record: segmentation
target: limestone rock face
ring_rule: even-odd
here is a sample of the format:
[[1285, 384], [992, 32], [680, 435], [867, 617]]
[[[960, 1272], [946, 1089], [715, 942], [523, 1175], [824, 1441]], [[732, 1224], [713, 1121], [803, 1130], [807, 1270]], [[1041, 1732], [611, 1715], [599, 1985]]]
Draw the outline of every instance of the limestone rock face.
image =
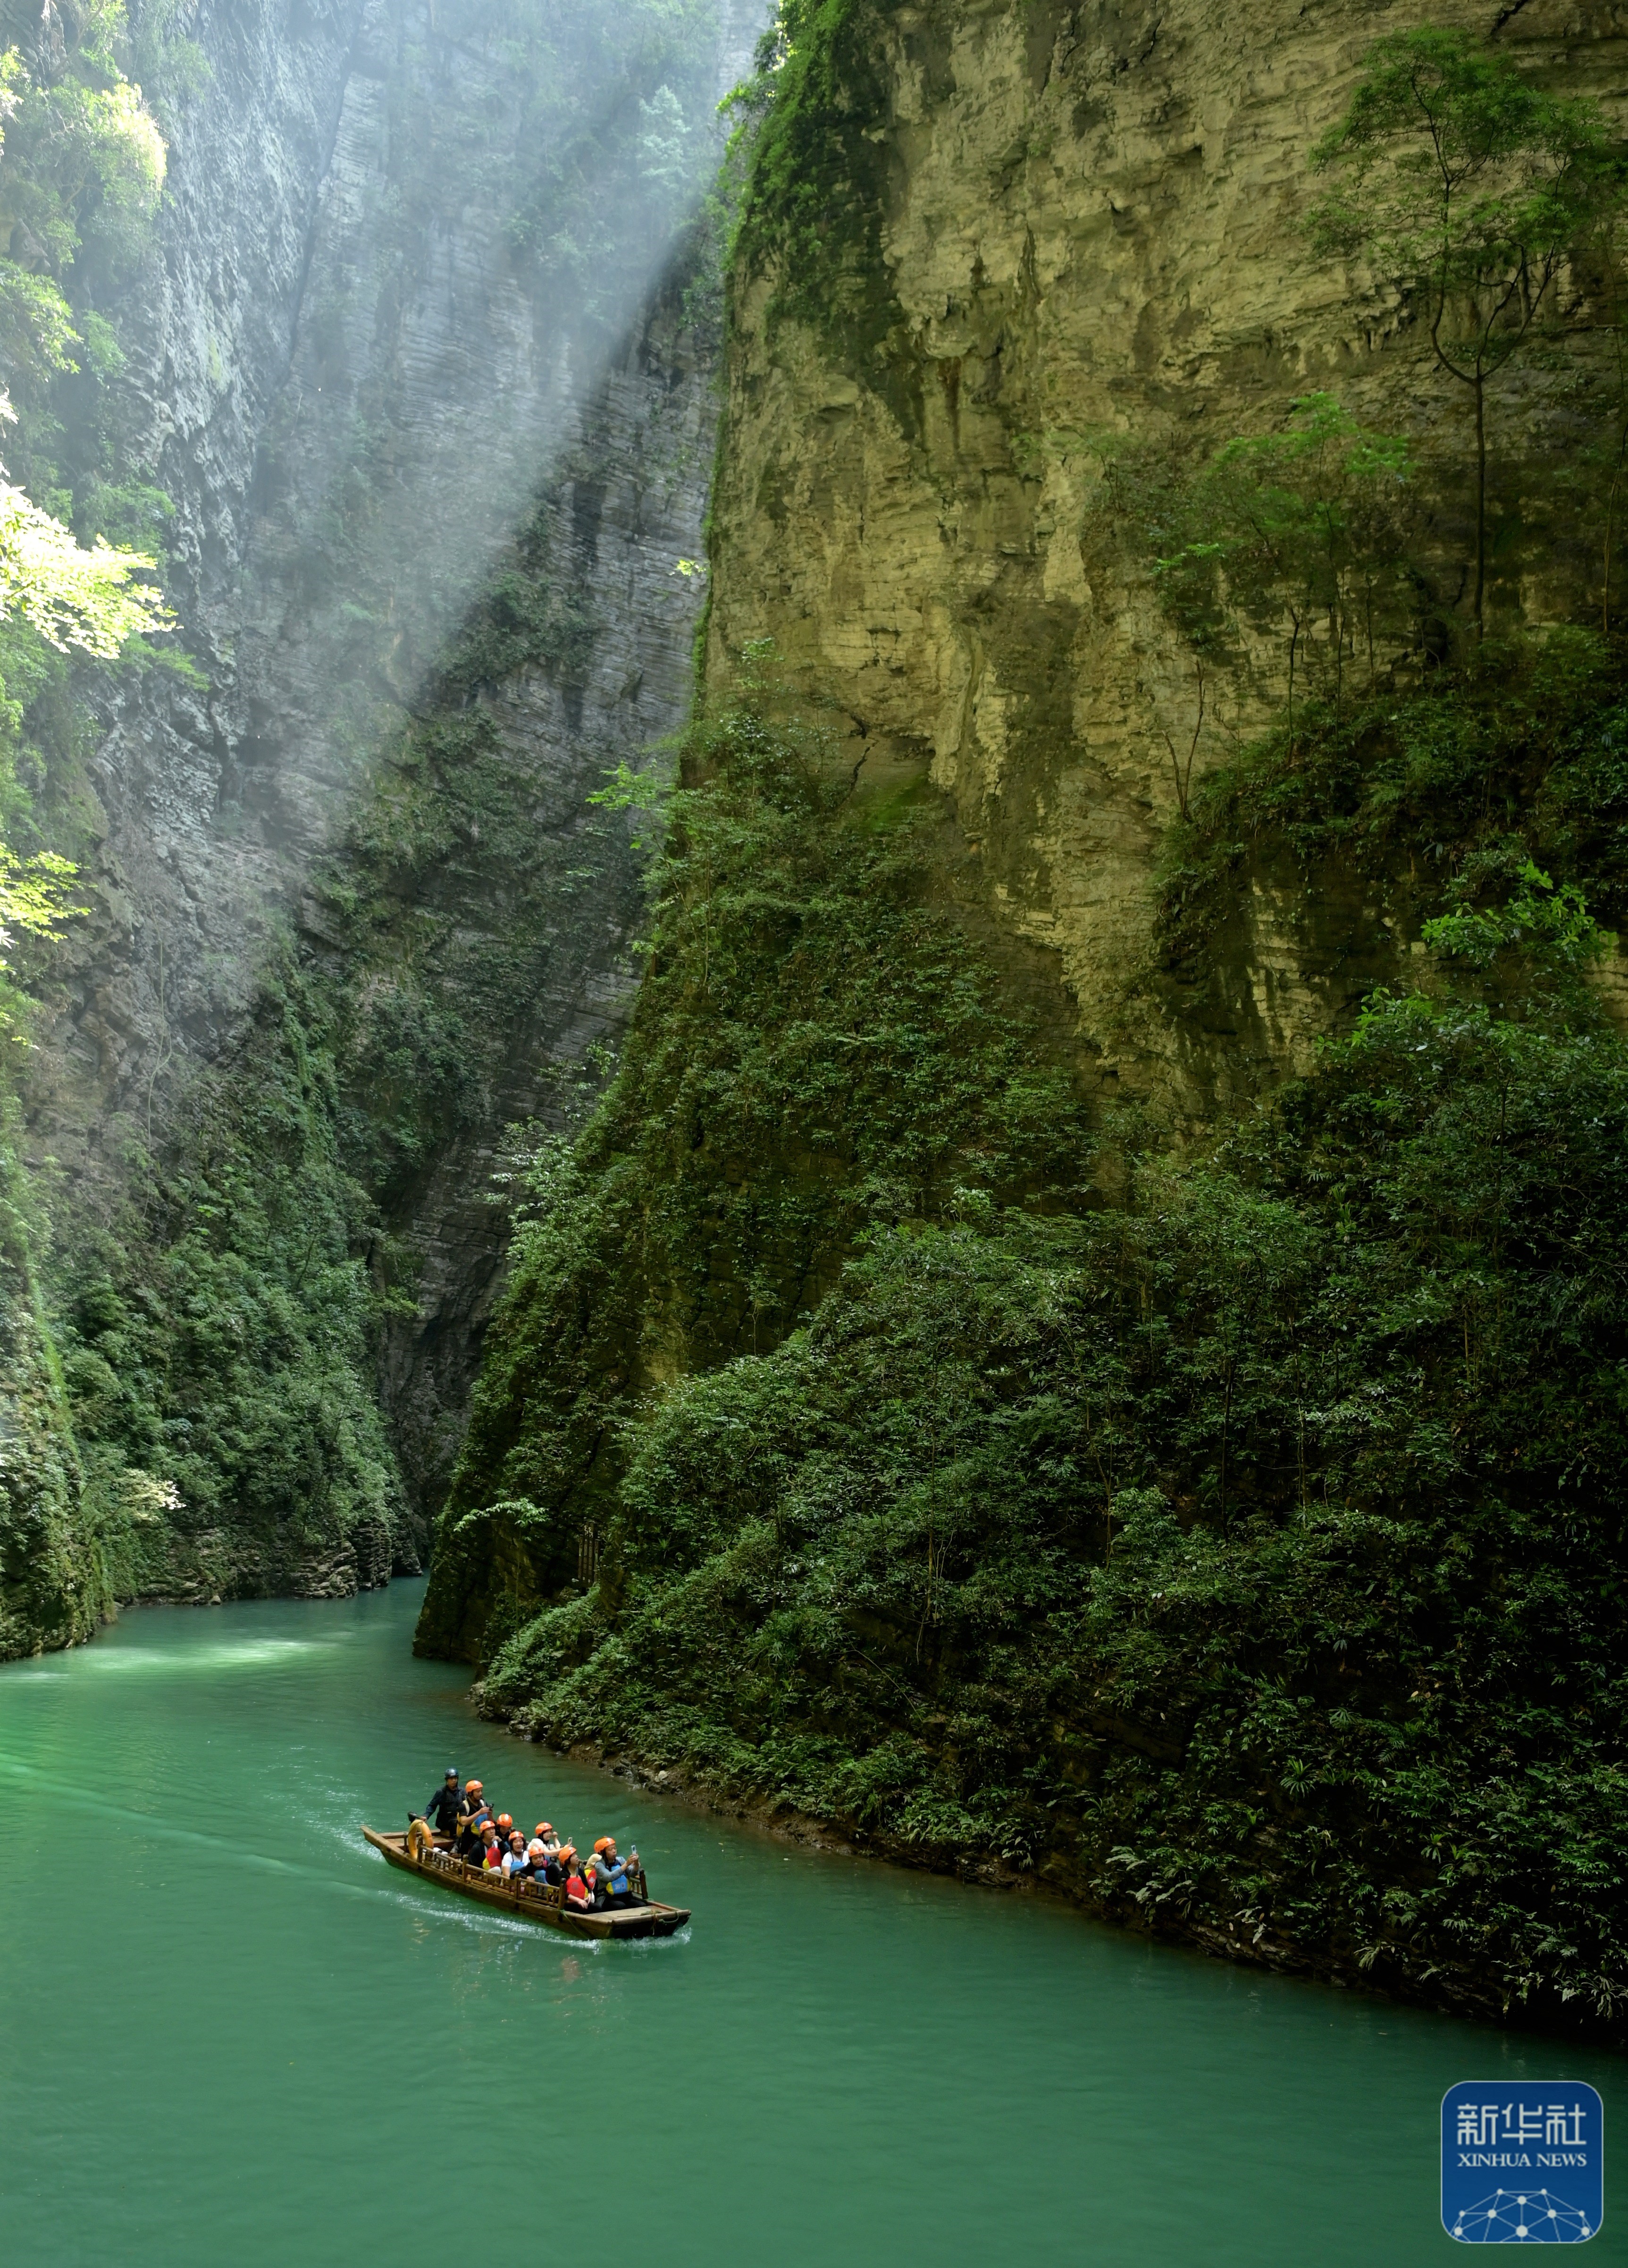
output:
[[[73, 1175], [184, 1079], [188, 1058], [209, 1063], [229, 1043], [269, 920], [297, 903], [314, 859], [343, 841], [379, 739], [401, 715], [542, 488], [581, 469], [590, 486], [615, 483], [630, 384], [661, 407], [688, 492], [676, 517], [693, 546], [710, 452], [695, 423], [696, 379], [649, 349], [651, 263], [610, 280], [622, 298], [596, 311], [593, 350], [571, 295], [515, 255], [512, 227], [534, 168], [502, 48], [475, 49], [404, 0], [343, 0], [289, 11], [249, 4], [199, 14], [212, 77], [177, 132], [160, 244], [122, 321], [130, 359], [123, 411], [177, 506], [170, 584], [208, 694], [158, 677], [112, 695], [89, 770], [104, 834], [99, 927], [72, 940], [34, 1108], [35, 1138]], [[652, 604], [618, 559], [611, 597], [682, 658], [694, 616], [689, 586], [673, 583], [663, 529]], [[677, 721], [679, 679], [658, 665], [646, 698], [624, 718], [632, 743]], [[611, 640], [604, 665], [621, 688], [634, 677], [628, 643]]]
[[[1462, 461], [1468, 410], [1403, 308], [1310, 248], [1308, 148], [1342, 109], [1369, 40], [1425, 18], [1490, 30], [1555, 86], [1618, 107], [1628, 85], [1628, 11], [1560, 0], [1504, 8], [1389, 6], [1120, 0], [949, 0], [870, 8], [869, 85], [849, 88], [832, 125], [853, 190], [845, 243], [828, 254], [843, 306], [821, 320], [773, 263], [738, 270], [715, 536], [708, 679], [720, 694], [747, 640], [773, 638], [795, 695], [831, 725], [859, 787], [923, 777], [948, 799], [966, 848], [956, 886], [1053, 961], [1107, 1092], [1136, 1090], [1189, 1123], [1306, 1060], [1314, 1037], [1398, 965], [1384, 897], [1340, 880], [1245, 870], [1215, 982], [1189, 998], [1153, 965], [1152, 877], [1162, 831], [1177, 808], [1171, 744], [1186, 756], [1197, 719], [1193, 672], [1138, 575], [1104, 535], [1098, 494], [1103, 438], [1153, 442], [1190, 455], [1280, 423], [1293, 396], [1327, 387], [1365, 421]], [[1523, 497], [1524, 618], [1571, 614], [1590, 563], [1575, 526]], [[1263, 651], [1244, 679], [1212, 688], [1195, 754], [1197, 774], [1234, 749], [1283, 694], [1282, 661]], [[1521, 457], [1556, 435], [1550, 400], [1514, 376], [1499, 387], [1490, 414], [1505, 503], [1513, 502]], [[1465, 496], [1440, 474], [1431, 529], [1442, 607], [1458, 600], [1465, 551]]]
[[[701, 582], [674, 571], [699, 549], [717, 409], [711, 362], [671, 266], [685, 191], [659, 208], [634, 176], [594, 180], [593, 125], [607, 114], [620, 50], [591, 8], [561, 18], [551, 142], [540, 142], [502, 38], [419, 0], [204, 0], [191, 25], [210, 75], [173, 124], [167, 191], [150, 262], [115, 313], [127, 359], [118, 410], [134, 461], [175, 501], [166, 585], [206, 688], [158, 668], [86, 686], [94, 720], [77, 788], [77, 857], [92, 910], [52, 956], [26, 1102], [26, 1161], [49, 1160], [59, 1247], [120, 1216], [132, 1145], [160, 1153], [204, 1081], [237, 1061], [273, 943], [342, 988], [350, 981], [332, 905], [376, 792], [382, 754], [431, 696], [447, 647], [523, 538], [569, 607], [573, 637], [566, 667], [498, 669], [466, 696], [497, 728], [492, 770], [535, 842], [524, 909], [517, 908], [513, 851], [452, 821], [404, 953], [434, 929], [444, 995], [479, 1038], [442, 1146], [377, 1199], [418, 1273], [418, 1314], [393, 1322], [381, 1351], [383, 1398], [397, 1424], [409, 1496], [430, 1512], [456, 1441], [507, 1234], [486, 1177], [505, 1124], [549, 1109], [549, 1070], [615, 1025], [636, 979], [625, 946], [643, 909], [633, 828], [587, 824], [601, 775], [684, 721]], [[390, 1539], [328, 1537], [294, 1576], [244, 1533], [192, 1537], [188, 1575], [166, 1574], [160, 1587], [192, 1597], [278, 1587], [322, 1593], [388, 1575]], [[720, 94], [746, 65], [759, 11], [724, 4], [707, 68]], [[596, 229], [600, 257], [570, 270], [548, 248], [567, 228]], [[71, 1543], [72, 1443], [65, 1436], [48, 1513]], [[0, 1650], [32, 1643], [23, 1607]], [[560, 180], [578, 201], [564, 220], [549, 201]], [[47, 1640], [87, 1617], [54, 1609]]]

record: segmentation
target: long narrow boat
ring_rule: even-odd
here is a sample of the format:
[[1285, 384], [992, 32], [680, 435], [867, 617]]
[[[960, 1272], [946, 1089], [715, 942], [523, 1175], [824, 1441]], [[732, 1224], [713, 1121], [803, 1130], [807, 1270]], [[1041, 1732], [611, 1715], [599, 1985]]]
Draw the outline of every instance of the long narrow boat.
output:
[[672, 1935], [690, 1920], [690, 1911], [653, 1901], [599, 1913], [576, 1911], [566, 1903], [564, 1888], [528, 1881], [504, 1881], [457, 1858], [447, 1837], [431, 1838], [420, 1822], [417, 1834], [382, 1832], [363, 1824], [363, 1836], [391, 1864], [512, 1915], [578, 1937], [615, 1940]]

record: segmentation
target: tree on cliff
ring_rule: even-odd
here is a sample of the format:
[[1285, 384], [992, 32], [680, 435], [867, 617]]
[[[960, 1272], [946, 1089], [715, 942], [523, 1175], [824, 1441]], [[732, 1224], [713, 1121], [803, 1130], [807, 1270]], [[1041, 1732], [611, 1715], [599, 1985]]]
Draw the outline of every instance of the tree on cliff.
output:
[[[89, 548], [77, 545], [70, 531], [3, 477], [4, 468], [0, 465], [0, 618], [18, 615], [59, 652], [74, 647], [97, 659], [113, 659], [131, 637], [171, 627], [173, 622], [158, 589], [135, 578], [157, 564], [151, 556], [112, 548], [99, 537]], [[0, 416], [7, 409], [0, 395]]]
[[1165, 611], [1200, 662], [1237, 645], [1241, 623], [1260, 633], [1287, 624], [1287, 727], [1293, 745], [1297, 681], [1312, 660], [1314, 636], [1323, 630], [1327, 675], [1338, 716], [1348, 656], [1366, 645], [1370, 686], [1376, 670], [1376, 640], [1393, 629], [1405, 550], [1404, 512], [1409, 460], [1405, 440], [1368, 431], [1331, 394], [1320, 391], [1295, 400], [1283, 431], [1233, 438], [1180, 490], [1182, 542], [1157, 559], [1156, 583]]
[[1377, 273], [1418, 303], [1437, 364], [1473, 401], [1476, 489], [1472, 610], [1477, 638], [1483, 631], [1486, 559], [1486, 387], [1557, 314], [1563, 277], [1572, 254], [1621, 208], [1628, 180], [1594, 102], [1552, 96], [1463, 32], [1427, 26], [1377, 40], [1346, 113], [1312, 150], [1313, 167], [1337, 174], [1339, 186], [1313, 209], [1315, 238], [1322, 248], [1366, 259]]
[[[156, 567], [152, 557], [110, 547], [99, 536], [90, 548], [79, 546], [70, 531], [5, 479], [0, 465], [0, 622], [15, 617], [60, 652], [74, 649], [98, 659], [114, 659], [132, 637], [172, 627], [173, 620], [158, 587], [136, 578]], [[0, 841], [0, 969], [18, 930], [43, 939], [55, 934], [63, 920], [82, 909], [69, 903], [69, 889], [77, 871], [70, 861], [46, 851], [26, 860]], [[14, 725], [21, 713], [0, 681], [0, 721]], [[0, 393], [0, 419], [14, 419], [9, 399]]]

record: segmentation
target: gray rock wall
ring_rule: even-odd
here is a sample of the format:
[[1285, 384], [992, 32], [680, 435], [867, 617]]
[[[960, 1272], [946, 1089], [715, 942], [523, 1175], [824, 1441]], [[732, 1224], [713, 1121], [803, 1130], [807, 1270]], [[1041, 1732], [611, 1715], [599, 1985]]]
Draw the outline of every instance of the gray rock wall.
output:
[[[381, 1376], [413, 1490], [431, 1509], [456, 1440], [507, 1229], [484, 1184], [504, 1124], [550, 1108], [548, 1066], [614, 1028], [633, 981], [626, 945], [639, 916], [639, 857], [626, 822], [595, 820], [585, 799], [605, 770], [682, 722], [700, 585], [673, 571], [699, 549], [716, 413], [707, 354], [688, 327], [675, 261], [717, 96], [746, 65], [758, 11], [726, 7], [710, 48], [689, 58], [692, 184], [646, 180], [624, 157], [637, 136], [610, 8], [448, 10], [431, 0], [204, 0], [194, 27], [212, 75], [178, 122], [156, 253], [118, 319], [128, 358], [122, 412], [138, 460], [177, 505], [166, 583], [207, 691], [158, 668], [86, 688], [95, 719], [77, 796], [91, 913], [52, 961], [28, 1101], [26, 1155], [51, 1162], [60, 1244], [71, 1254], [85, 1224], [118, 1216], [134, 1145], [158, 1155], [185, 1130], [200, 1077], [233, 1061], [270, 943], [282, 937], [330, 988], [389, 988], [389, 955], [415, 956], [425, 923], [434, 929], [437, 998], [470, 1035], [465, 1088], [433, 1152], [379, 1191], [389, 1228], [422, 1263], [418, 1314], [392, 1326]], [[446, 856], [413, 861], [389, 932], [362, 961], [331, 909], [368, 843], [393, 747], [434, 702], [446, 648], [521, 545], [547, 559], [576, 624], [569, 666], [506, 671], [460, 696], [491, 719], [507, 802], [527, 812], [534, 858], [449, 821]]]

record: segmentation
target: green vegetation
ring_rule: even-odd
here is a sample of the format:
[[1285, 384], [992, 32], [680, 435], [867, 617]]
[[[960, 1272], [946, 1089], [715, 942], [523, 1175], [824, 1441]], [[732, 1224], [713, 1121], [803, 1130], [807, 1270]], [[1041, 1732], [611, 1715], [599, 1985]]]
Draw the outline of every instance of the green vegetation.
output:
[[[621, 1474], [620, 1413], [643, 1385], [777, 1342], [836, 1279], [843, 1253], [878, 1219], [935, 1217], [976, 1200], [1050, 1204], [1059, 1178], [1079, 1173], [1080, 1133], [1067, 1078], [1044, 1062], [970, 944], [928, 900], [927, 814], [912, 805], [852, 810], [817, 740], [777, 726], [756, 700], [696, 735], [653, 877], [656, 912], [645, 983], [619, 1074], [578, 1144], [545, 1142], [532, 1175], [532, 1208], [517, 1230], [512, 1285], [487, 1342], [472, 1430], [438, 1549], [423, 1643], [456, 1652], [491, 1646], [498, 1624], [591, 1562]], [[494, 1602], [489, 1554], [493, 1519], [522, 1539], [514, 1598]]]
[[[141, 249], [165, 175], [165, 142], [121, 63], [130, 59], [129, 26], [118, 0], [93, 0], [52, 45], [61, 22], [49, 13], [35, 62], [11, 45], [0, 51], [0, 352], [11, 387], [0, 411], [14, 438], [6, 454], [22, 485], [0, 477], [0, 1373], [9, 1447], [0, 1479], [0, 1656], [88, 1637], [129, 1579], [129, 1538], [152, 1511], [130, 1492], [144, 1475], [122, 1476], [118, 1506], [88, 1482], [73, 1429], [69, 1389], [40, 1280], [50, 1223], [18, 1159], [18, 1098], [33, 1005], [24, 983], [65, 922], [85, 912], [62, 841], [75, 848], [79, 723], [66, 660], [145, 659], [144, 637], [172, 628], [145, 541], [170, 507], [159, 491], [128, 477], [107, 387], [122, 364], [114, 332], [95, 303], [120, 285]], [[166, 43], [158, 10], [147, 26], [146, 55], [157, 62]], [[77, 456], [69, 450], [69, 418], [77, 424]], [[39, 18], [17, 28], [39, 40]]]
[[553, 1740], [597, 1740], [739, 1799], [797, 1809], [938, 1864], [1030, 1867], [1124, 1913], [1462, 1997], [1615, 2009], [1625, 1987], [1621, 1701], [1624, 1307], [1620, 1280], [1628, 1062], [1614, 1040], [1513, 1026], [1477, 1010], [1380, 1000], [1277, 1117], [1195, 1169], [1139, 1162], [1122, 1208], [1039, 1220], [974, 1204], [960, 1224], [880, 1232], [813, 1322], [777, 1351], [675, 1386], [639, 1430], [596, 1588], [541, 1613], [496, 1655], [485, 1702]]
[[85, 1502], [82, 1470], [67, 1408], [59, 1359], [43, 1310], [37, 1270], [46, 1227], [16, 1155], [13, 1101], [0, 1147], [0, 1389], [7, 1420], [5, 1454], [0, 1463], [0, 1659], [87, 1638], [112, 1607], [114, 1576]]
[[[1161, 875], [1160, 931], [1168, 960], [1191, 967], [1212, 960], [1225, 930], [1236, 870], [1250, 859], [1286, 858], [1308, 879], [1331, 861], [1363, 877], [1388, 902], [1399, 935], [1419, 937], [1426, 922], [1455, 912], [1496, 912], [1520, 889], [1522, 869], [1533, 859], [1567, 886], [1586, 887], [1594, 909], [1610, 924], [1628, 918], [1628, 688], [1621, 651], [1587, 632], [1568, 630], [1527, 640], [1488, 642], [1458, 670], [1430, 673], [1411, 690], [1382, 686], [1338, 712], [1326, 699], [1303, 708], [1293, 733], [1283, 725], [1208, 774], [1193, 793], [1188, 821], [1170, 829]], [[1511, 971], [1524, 983], [1532, 975], [1523, 962]]]
[[771, 275], [775, 288], [769, 328], [789, 317], [814, 328], [837, 364], [856, 371], [886, 399], [907, 433], [919, 430], [918, 377], [895, 337], [902, 321], [880, 244], [892, 160], [886, 138], [866, 129], [885, 108], [884, 43], [888, 0], [784, 0], [757, 49], [754, 76], [731, 98], [737, 125], [729, 202], [734, 227], [726, 251], [733, 273]]
[[[1616, 2009], [1624, 1984], [1617, 1719], [1624, 1635], [1616, 1496], [1627, 1373], [1619, 1272], [1628, 1061], [1574, 981], [1591, 935], [1580, 900], [1515, 869], [1495, 938], [1522, 1020], [1449, 997], [1381, 998], [1281, 1106], [1185, 1167], [1126, 1149], [1110, 1208], [1085, 1188], [1093, 1160], [1066, 1083], [1008, 1022], [979, 952], [935, 912], [915, 813], [866, 819], [797, 740], [748, 703], [697, 742], [659, 870], [650, 976], [621, 1071], [579, 1140], [542, 1145], [436, 1561], [419, 1643], [482, 1660], [483, 1705], [549, 1741], [599, 1742], [732, 1800], [807, 1814], [918, 1861], [985, 1872], [1028, 1867], [1126, 1916], [1473, 2004]], [[1578, 670], [1572, 733], [1578, 763], [1616, 728], [1610, 676]]]
[[1573, 312], [1558, 308], [1562, 276], [1592, 238], [1610, 237], [1628, 192], [1628, 173], [1596, 104], [1548, 95], [1506, 55], [1493, 52], [1466, 32], [1425, 26], [1377, 40], [1349, 110], [1311, 153], [1313, 166], [1337, 170], [1341, 184], [1315, 211], [1322, 245], [1364, 258], [1402, 291], [1417, 295], [1436, 364], [1468, 391], [1473, 409], [1476, 494], [1472, 614], [1477, 637], [1483, 630], [1487, 560], [1487, 387], [1551, 323]]
[[62, 1330], [63, 1367], [93, 1516], [106, 1539], [118, 1595], [238, 1595], [380, 1581], [416, 1545], [370, 1379], [370, 1330], [390, 1303], [388, 1253], [372, 1204], [338, 1156], [333, 1030], [294, 967], [285, 963], [280, 985], [267, 976], [254, 1025], [231, 1071], [195, 1082], [189, 1095], [190, 1135], [160, 1162], [134, 1149], [124, 1207], [105, 1228], [77, 1231], [69, 1268], [74, 1294]]
[[173, 626], [173, 619], [156, 589], [134, 580], [137, 572], [152, 571], [157, 563], [149, 556], [112, 548], [99, 535], [88, 549], [77, 543], [71, 533], [9, 483], [0, 479], [0, 615], [23, 623], [58, 652], [73, 648], [105, 661], [116, 659], [131, 638]]
[[1097, 512], [1101, 532], [1127, 549], [1133, 569], [1151, 560], [1153, 589], [1165, 618], [1188, 651], [1194, 666], [1194, 726], [1184, 756], [1168, 738], [1180, 820], [1188, 821], [1194, 763], [1215, 679], [1248, 675], [1257, 644], [1269, 654], [1281, 639], [1286, 671], [1286, 741], [1296, 746], [1298, 703], [1308, 684], [1324, 692], [1337, 724], [1349, 688], [1376, 689], [1381, 665], [1410, 642], [1419, 610], [1417, 570], [1408, 546], [1415, 505], [1407, 441], [1368, 431], [1330, 394], [1320, 392], [1294, 400], [1282, 431], [1231, 438], [1205, 463], [1188, 473], [1165, 452], [1101, 439], [1102, 476]]
[[25, 857], [76, 852], [79, 718], [65, 656], [185, 662], [144, 640], [173, 624], [150, 576], [157, 567], [172, 507], [144, 467], [132, 461], [116, 401], [122, 357], [107, 310], [129, 286], [144, 249], [166, 173], [166, 143], [129, 71], [139, 65], [176, 95], [195, 77], [195, 53], [184, 38], [182, 5], [145, 5], [133, 32], [122, 0], [93, 0], [42, 27], [37, 11], [10, 11], [0, 60], [0, 351], [8, 385], [0, 409], [8, 431], [0, 492], [0, 836]]
[[[485, 0], [485, 25], [509, 59], [521, 104], [518, 141], [531, 177], [507, 224], [511, 244], [560, 289], [578, 323], [620, 329], [648, 284], [651, 256], [668, 245], [691, 205], [700, 203], [718, 154], [711, 122], [718, 0], [642, 0], [613, 16], [596, 5], [541, 6], [537, 0]], [[431, 115], [418, 122], [421, 131], [436, 134], [440, 122]], [[596, 90], [597, 100], [584, 102], [586, 87]]]

